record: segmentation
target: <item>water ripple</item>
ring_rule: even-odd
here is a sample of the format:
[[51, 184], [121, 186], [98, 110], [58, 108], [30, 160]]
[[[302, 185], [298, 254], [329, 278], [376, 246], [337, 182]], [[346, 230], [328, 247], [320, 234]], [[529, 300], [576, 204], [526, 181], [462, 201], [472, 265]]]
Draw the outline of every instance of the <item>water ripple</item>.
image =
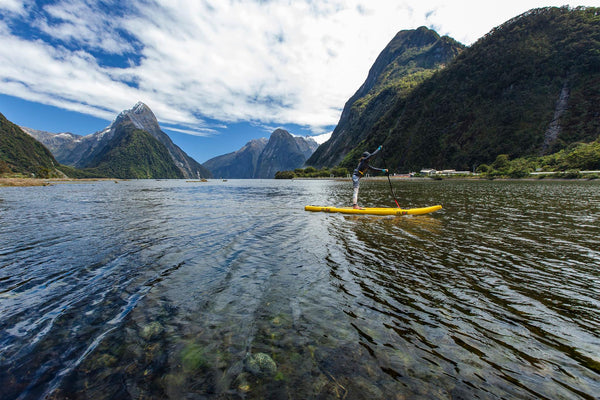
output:
[[[304, 204], [347, 204], [351, 191], [350, 181], [240, 181], [197, 183], [178, 181], [135, 181], [35, 188], [5, 188], [0, 194], [0, 376], [5, 398], [263, 398], [452, 398], [593, 399], [600, 391], [600, 253], [596, 243], [600, 227], [600, 197], [597, 182], [518, 182], [394, 181], [400, 202], [408, 207], [443, 203], [444, 209], [432, 215], [413, 217], [358, 217], [303, 212]], [[364, 181], [360, 199], [366, 206], [392, 202], [386, 181]], [[276, 375], [254, 376], [247, 367], [250, 354], [267, 354], [277, 365]]]

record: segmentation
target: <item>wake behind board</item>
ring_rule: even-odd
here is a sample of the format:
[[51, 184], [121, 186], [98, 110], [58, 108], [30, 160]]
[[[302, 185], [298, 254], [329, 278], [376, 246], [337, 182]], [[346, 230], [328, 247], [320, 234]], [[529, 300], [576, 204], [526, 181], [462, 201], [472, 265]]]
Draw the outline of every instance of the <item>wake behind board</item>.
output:
[[373, 215], [418, 215], [427, 214], [438, 210], [442, 208], [442, 205], [437, 205], [428, 207], [404, 209], [400, 208], [372, 208], [354, 209], [350, 207], [336, 207], [314, 206], [308, 205], [304, 207], [306, 211], [335, 213]]

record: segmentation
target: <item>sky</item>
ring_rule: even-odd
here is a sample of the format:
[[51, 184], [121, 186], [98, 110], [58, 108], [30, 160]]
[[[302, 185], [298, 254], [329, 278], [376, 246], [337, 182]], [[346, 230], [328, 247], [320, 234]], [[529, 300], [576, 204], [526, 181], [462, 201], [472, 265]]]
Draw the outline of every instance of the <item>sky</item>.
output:
[[239, 149], [251, 139], [269, 136], [278, 127], [297, 135], [317, 136], [331, 133], [338, 121], [344, 105], [364, 81], [377, 56], [398, 31], [425, 26], [469, 46], [495, 27], [532, 8], [551, 6], [599, 6], [599, 0], [571, 2], [564, 1], [510, 0], [492, 2], [477, 0], [86, 0], [0, 0], [0, 113], [20, 126], [57, 133], [66, 131], [85, 136], [103, 129], [121, 112], [142, 101], [152, 109], [164, 131], [187, 153], [199, 162]]

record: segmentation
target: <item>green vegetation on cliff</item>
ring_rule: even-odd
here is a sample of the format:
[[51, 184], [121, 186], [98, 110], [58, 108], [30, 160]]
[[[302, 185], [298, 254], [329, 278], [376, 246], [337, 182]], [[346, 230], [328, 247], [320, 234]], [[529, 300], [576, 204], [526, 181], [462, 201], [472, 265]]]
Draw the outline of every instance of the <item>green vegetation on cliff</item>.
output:
[[96, 172], [100, 175], [117, 178], [130, 179], [138, 179], [155, 178], [168, 179], [183, 178], [183, 174], [175, 165], [166, 147], [149, 133], [145, 131], [137, 129], [129, 122], [121, 125], [108, 146], [93, 159], [88, 168], [84, 170], [91, 174]]
[[496, 28], [460, 54], [444, 68], [435, 72], [406, 96], [397, 95], [391, 105], [388, 98], [386, 112], [372, 124], [360, 124], [353, 129], [368, 131], [362, 139], [356, 141], [350, 151], [339, 145], [336, 150], [344, 158], [340, 165], [347, 168], [353, 168], [361, 151], [371, 151], [382, 143], [388, 165], [398, 172], [417, 171], [424, 168], [471, 170], [482, 164], [491, 164], [499, 154], [507, 154], [511, 159], [552, 154], [577, 142], [590, 143], [597, 139], [600, 133], [600, 8], [579, 8], [575, 9], [550, 7], [529, 11]]
[[539, 167], [544, 171], [588, 170], [600, 170], [600, 138], [595, 141], [590, 143], [576, 143], [556, 153], [549, 155], [540, 158], [538, 162]]
[[306, 168], [301, 168], [293, 170], [283, 171], [278, 171], [275, 175], [275, 179], [283, 179], [306, 178], [318, 178], [341, 177], [346, 177], [349, 173], [347, 169], [339, 167], [330, 169], [326, 167], [319, 169], [312, 167], [308, 167]]
[[89, 168], [80, 169], [59, 164], [48, 150], [43, 145], [0, 114], [0, 176], [20, 176], [44, 178], [62, 177], [66, 176], [72, 178], [111, 178], [134, 179], [156, 178], [167, 179], [183, 178], [183, 173], [174, 163], [165, 145], [160, 142], [148, 132], [136, 129], [131, 122], [124, 123], [118, 127], [114, 136], [108, 144], [91, 162]]
[[477, 167], [476, 172], [480, 173], [489, 178], [498, 177], [520, 178], [529, 177], [532, 172], [537, 172], [541, 174], [545, 172], [551, 173], [562, 172], [560, 177], [577, 178], [583, 177], [579, 171], [600, 171], [600, 139], [590, 143], [575, 143], [553, 154], [544, 156], [533, 156], [517, 158], [511, 160], [507, 154], [499, 154], [491, 165], [482, 164]]
[[58, 164], [48, 149], [47, 149], [40, 143], [24, 132], [16, 125], [9, 121], [0, 112], [0, 176], [8, 176], [21, 175], [29, 177], [47, 178], [58, 177], [62, 174], [55, 169]]
[[401, 31], [395, 36], [381, 53], [370, 70], [366, 80], [353, 96], [346, 103], [339, 122], [334, 131], [330, 140], [319, 147], [305, 164], [317, 167], [332, 166], [340, 162], [345, 154], [350, 151], [360, 142], [366, 138], [378, 120], [385, 116], [398, 99], [404, 99], [416, 88], [433, 76], [435, 72], [441, 69], [464, 49], [463, 45], [448, 37], [440, 37], [436, 32], [425, 27], [421, 27], [417, 29]]

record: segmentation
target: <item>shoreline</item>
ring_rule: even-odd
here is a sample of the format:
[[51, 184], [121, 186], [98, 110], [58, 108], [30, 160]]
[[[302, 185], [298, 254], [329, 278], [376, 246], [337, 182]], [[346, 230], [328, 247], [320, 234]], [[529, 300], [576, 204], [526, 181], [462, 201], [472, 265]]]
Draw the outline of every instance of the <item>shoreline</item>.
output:
[[67, 178], [50, 178], [46, 179], [36, 178], [25, 178], [9, 177], [7, 178], [0, 178], [0, 187], [24, 187], [45, 186], [49, 186], [57, 184], [73, 184], [88, 183], [100, 181], [113, 181], [116, 183], [122, 179], [110, 178], [83, 178], [79, 179]]
[[[25, 187], [48, 186], [59, 184], [81, 184], [105, 181], [111, 181], [118, 183], [126, 180], [115, 178], [82, 178], [78, 179], [72, 178], [50, 178], [46, 179], [36, 178], [25, 178], [10, 177], [6, 178], [0, 178], [0, 188], [5, 187]], [[490, 179], [479, 176], [467, 177], [451, 177], [445, 176], [441, 179], [437, 179], [429, 177], [418, 177], [390, 176], [390, 179], [396, 181], [433, 181], [454, 180], [477, 181], [591, 181], [597, 179], [592, 177], [570, 178], [562, 178], [546, 176], [542, 177], [508, 178], [498, 178]], [[351, 178], [343, 177], [298, 177], [291, 179], [281, 179], [284, 180], [323, 180], [346, 181], [351, 181]], [[361, 178], [365, 181], [370, 181], [387, 180], [387, 177], [375, 176]], [[204, 181], [192, 181], [188, 180], [185, 182], [206, 182]]]
[[[510, 178], [496, 177], [492, 179], [480, 176], [446, 176], [434, 178], [432, 177], [416, 177], [394, 176], [388, 177], [393, 181], [443, 181], [448, 180], [481, 181], [589, 181], [598, 179], [593, 177], [569, 178], [552, 177], [550, 176], [538, 177]], [[328, 180], [351, 181], [351, 178], [343, 177], [296, 177], [288, 180]], [[375, 176], [361, 178], [361, 181], [368, 181], [387, 180], [387, 177]]]

